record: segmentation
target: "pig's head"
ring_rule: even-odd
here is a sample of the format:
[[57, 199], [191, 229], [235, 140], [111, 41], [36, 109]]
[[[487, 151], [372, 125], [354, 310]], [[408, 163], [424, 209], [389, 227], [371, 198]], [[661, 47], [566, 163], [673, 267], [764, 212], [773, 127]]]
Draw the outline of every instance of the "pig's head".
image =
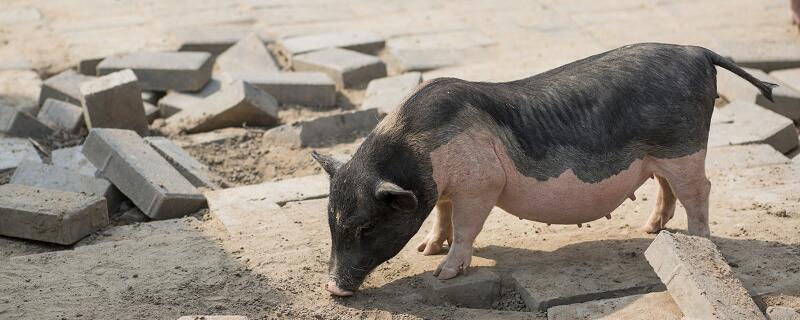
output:
[[329, 175], [331, 184], [328, 211], [328, 218], [331, 234], [331, 252], [327, 290], [337, 296], [350, 296], [356, 291], [369, 273], [379, 265], [396, 255], [419, 229], [431, 208], [421, 208], [421, 204], [415, 191], [402, 187], [403, 183], [382, 177], [373, 170], [366, 168], [362, 161], [350, 161], [343, 163], [333, 158], [314, 152], [311, 154]]

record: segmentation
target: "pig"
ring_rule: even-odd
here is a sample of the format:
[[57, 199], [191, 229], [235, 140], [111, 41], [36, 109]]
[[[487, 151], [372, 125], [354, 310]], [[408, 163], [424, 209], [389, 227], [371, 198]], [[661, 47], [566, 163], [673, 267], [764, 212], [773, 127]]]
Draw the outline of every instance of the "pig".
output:
[[494, 206], [520, 218], [550, 224], [580, 224], [606, 217], [649, 178], [656, 178], [659, 188], [655, 208], [640, 230], [655, 234], [673, 217], [677, 199], [686, 207], [689, 234], [708, 237], [710, 233], [708, 222], [710, 183], [705, 174], [705, 160], [710, 121], [717, 96], [715, 64], [749, 81], [770, 99], [774, 84], [759, 81], [727, 59], [703, 47], [652, 43], [630, 45], [598, 54], [525, 79], [501, 83], [473, 82], [450, 78], [437, 78], [421, 85], [397, 109], [382, 119], [346, 163], [312, 151], [312, 155], [330, 177], [328, 216], [331, 238], [328, 291], [335, 296], [351, 296], [370, 271], [397, 254], [418, 231], [433, 208], [437, 208], [431, 231], [417, 249], [426, 255], [438, 253], [448, 241], [449, 251], [433, 274], [444, 281], [469, 271], [474, 241]]

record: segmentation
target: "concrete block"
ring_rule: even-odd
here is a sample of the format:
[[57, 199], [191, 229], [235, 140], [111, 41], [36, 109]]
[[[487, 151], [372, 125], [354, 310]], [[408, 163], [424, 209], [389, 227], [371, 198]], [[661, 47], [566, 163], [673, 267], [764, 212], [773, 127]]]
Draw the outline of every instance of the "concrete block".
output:
[[95, 58], [89, 58], [81, 59], [78, 64], [77, 69], [78, 73], [89, 76], [97, 76], [97, 65], [106, 57], [97, 57]]
[[759, 143], [768, 144], [783, 154], [798, 146], [798, 138], [792, 120], [760, 106], [742, 101], [735, 101], [714, 111], [711, 121], [711, 126], [708, 143], [710, 147]]
[[366, 83], [373, 79], [385, 77], [387, 73], [385, 64], [377, 57], [350, 50], [335, 48], [330, 48], [298, 55], [293, 58], [292, 67], [298, 71], [317, 71], [325, 73], [333, 79], [336, 83], [338, 88], [347, 88]]
[[771, 306], [767, 308], [767, 318], [770, 320], [800, 320], [800, 313], [796, 310], [789, 307], [777, 306]]
[[266, 131], [263, 137], [266, 143], [271, 144], [271, 143], [293, 147], [316, 147], [349, 138], [371, 131], [377, 124], [379, 120], [379, 114], [376, 108], [364, 110], [350, 111], [317, 118], [312, 120], [304, 121], [292, 124], [283, 125]]
[[130, 70], [123, 70], [81, 83], [80, 88], [85, 121], [88, 128], [113, 128], [134, 130], [140, 135], [144, 136], [149, 135], [149, 128], [141, 97], [141, 91], [135, 74]]
[[210, 54], [205, 52], [137, 52], [125, 55], [106, 58], [97, 66], [98, 75], [103, 75], [125, 69], [131, 69], [135, 73], [140, 85], [141, 89], [163, 91], [171, 90], [184, 91], [194, 91], [199, 90], [210, 80], [213, 61]]
[[28, 139], [18, 138], [6, 138], [0, 137], [0, 172], [16, 168], [22, 161], [29, 161], [41, 163], [42, 160], [32, 143]]
[[628, 296], [617, 298], [597, 300], [582, 303], [550, 307], [547, 312], [547, 316], [548, 320], [593, 320], [638, 319], [661, 320], [680, 320], [683, 318], [680, 310], [667, 292], [656, 292], [645, 294]]
[[41, 122], [36, 118], [15, 108], [2, 105], [0, 105], [0, 133], [5, 133], [9, 135], [20, 137], [28, 137], [42, 139], [53, 133], [53, 129]]
[[336, 84], [329, 76], [324, 73], [318, 72], [281, 72], [279, 73], [264, 73], [258, 74], [254, 73], [242, 74], [237, 75], [236, 80], [241, 80], [251, 84], [263, 90], [273, 96], [281, 104], [288, 104], [324, 108], [336, 105]]
[[435, 277], [430, 272], [423, 275], [425, 281], [431, 289], [434, 299], [442, 299], [458, 306], [474, 308], [489, 308], [496, 299], [500, 296], [501, 288], [500, 277], [493, 272], [485, 268], [472, 268], [468, 274], [451, 279], [443, 281]]
[[85, 175], [65, 169], [56, 166], [27, 161], [23, 161], [16, 169], [10, 181], [10, 183], [46, 189], [50, 189], [83, 194], [96, 197], [105, 197], [107, 206], [107, 212], [111, 213], [115, 212], [124, 198], [120, 192], [107, 180]]
[[762, 81], [779, 84], [779, 86], [773, 89], [773, 96], [774, 102], [770, 101], [764, 97], [758, 89], [749, 82], [722, 68], [718, 68], [717, 79], [718, 84], [717, 91], [729, 101], [734, 101], [741, 100], [745, 102], [755, 103], [793, 120], [794, 121], [800, 121], [800, 92], [790, 86], [760, 70], [745, 68], [746, 71]]
[[249, 318], [244, 316], [226, 315], [196, 315], [194, 316], [183, 316], [177, 319], [180, 320], [248, 320]]
[[44, 124], [50, 127], [74, 133], [78, 133], [84, 126], [84, 120], [82, 107], [66, 102], [53, 99], [47, 99], [38, 114], [37, 119]]
[[162, 98], [158, 102], [158, 107], [163, 118], [167, 118], [197, 103], [207, 97], [221, 90], [223, 86], [223, 82], [217, 79], [212, 78], [203, 88], [202, 90], [195, 92], [188, 92], [170, 91]]
[[147, 120], [148, 124], [152, 123], [152, 122], [161, 117], [160, 111], [159, 108], [152, 104], [148, 102], [143, 102], [143, 106], [146, 120]]
[[147, 137], [143, 139], [162, 156], [190, 182], [196, 187], [216, 188], [216, 185], [209, 179], [206, 167], [195, 159], [179, 146], [173, 143], [168, 139], [164, 137]]
[[202, 132], [228, 127], [241, 126], [245, 124], [249, 126], [269, 126], [278, 122], [278, 103], [273, 97], [260, 89], [241, 81], [237, 81], [197, 104], [172, 116], [166, 120], [168, 126], [191, 133]]
[[94, 79], [94, 77], [80, 74], [70, 69], [52, 77], [47, 79], [42, 83], [42, 87], [39, 98], [39, 105], [43, 105], [46, 100], [50, 98], [67, 102], [77, 105], [81, 105], [82, 95], [79, 89], [79, 85], [86, 81]]
[[0, 105], [4, 105], [11, 106], [31, 115], [37, 115], [39, 108], [39, 98], [41, 94], [42, 81], [38, 73], [31, 70], [0, 70]]
[[309, 52], [330, 48], [341, 48], [369, 54], [376, 54], [385, 47], [385, 42], [382, 37], [372, 32], [366, 31], [349, 31], [345, 32], [335, 32], [307, 35], [292, 37], [281, 40], [278, 46], [283, 55], [289, 57]]
[[[210, 25], [206, 26], [201, 26], [178, 28], [171, 31], [180, 45], [178, 51], [193, 51], [208, 52], [213, 56], [217, 56], [254, 31], [253, 27], [244, 25]], [[271, 38], [267, 38], [259, 37], [263, 43], [271, 42]]]
[[378, 79], [370, 81], [367, 87], [364, 100], [360, 108], [364, 109], [377, 108], [381, 114], [387, 114], [398, 108], [405, 99], [413, 93], [422, 80], [420, 72], [412, 72], [401, 75]]
[[220, 72], [231, 79], [236, 79], [237, 74], [280, 72], [280, 68], [259, 37], [255, 34], [250, 34], [241, 40], [217, 57], [216, 64]]
[[53, 150], [51, 154], [51, 158], [53, 165], [65, 169], [84, 175], [94, 177], [98, 170], [81, 152], [82, 146], [74, 146], [76, 147], [71, 147]]
[[103, 177], [109, 180], [140, 209], [149, 217], [156, 220], [180, 217], [194, 212], [201, 208], [205, 205], [205, 199], [191, 183], [187, 180], [141, 138], [134, 131], [114, 129], [92, 129], [85, 141], [82, 152], [100, 171]]
[[687, 318], [698, 319], [766, 319], [739, 280], [733, 276], [732, 270], [714, 244], [707, 238], [690, 236], [661, 231], [645, 252], [644, 255], [666, 287], [673, 299]]
[[98, 230], [109, 223], [108, 215], [104, 198], [78, 193], [60, 191], [13, 184], [0, 185], [0, 235], [67, 245], [72, 244], [89, 234]]

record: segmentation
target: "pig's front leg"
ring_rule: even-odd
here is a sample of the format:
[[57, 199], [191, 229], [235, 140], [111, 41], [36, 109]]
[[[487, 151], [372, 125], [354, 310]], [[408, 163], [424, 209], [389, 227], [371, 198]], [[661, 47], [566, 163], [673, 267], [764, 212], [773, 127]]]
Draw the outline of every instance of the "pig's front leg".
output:
[[423, 253], [423, 255], [431, 255], [441, 253], [445, 240], [452, 247], [453, 241], [453, 224], [452, 222], [453, 206], [452, 202], [448, 199], [440, 199], [436, 204], [437, 212], [433, 225], [425, 240], [418, 245], [417, 250]]
[[473, 244], [485, 221], [495, 204], [497, 199], [498, 194], [489, 193], [480, 196], [452, 198], [453, 206], [453, 224], [454, 240], [444, 261], [439, 265], [434, 273], [440, 280], [452, 279], [460, 274], [466, 274], [470, 265], [473, 248]]

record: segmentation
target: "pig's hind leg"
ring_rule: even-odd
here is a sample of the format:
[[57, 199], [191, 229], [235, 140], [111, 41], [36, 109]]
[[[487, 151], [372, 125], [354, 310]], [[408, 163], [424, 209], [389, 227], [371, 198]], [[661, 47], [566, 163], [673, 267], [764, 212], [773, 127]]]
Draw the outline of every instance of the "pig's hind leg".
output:
[[666, 178], [655, 174], [655, 178], [659, 184], [659, 191], [656, 202], [656, 205], [648, 220], [640, 229], [641, 230], [648, 233], [658, 233], [659, 231], [664, 229], [666, 224], [674, 215], [676, 203], [676, 198], [672, 188]]
[[461, 274], [467, 274], [473, 251], [473, 246], [475, 239], [480, 232], [486, 219], [494, 206], [499, 193], [495, 194], [490, 193], [482, 196], [476, 194], [470, 197], [453, 197], [453, 219], [454, 241], [451, 245], [448, 253], [446, 257], [434, 272], [434, 276], [436, 276], [441, 280], [451, 279]]
[[688, 229], [689, 234], [706, 237], [710, 236], [710, 231], [708, 223], [709, 211], [709, 199], [711, 184], [706, 175], [705, 170], [705, 162], [706, 150], [704, 149], [693, 154], [678, 158], [672, 159], [658, 159], [654, 161], [657, 169], [656, 174], [661, 175], [666, 178], [678, 200], [682, 203], [687, 213]]
[[452, 202], [448, 199], [440, 199], [436, 205], [437, 211], [433, 226], [424, 240], [418, 245], [417, 250], [423, 253], [423, 255], [429, 255], [438, 254], [442, 251], [445, 240], [449, 245], [453, 245], [453, 224], [452, 222], [453, 206]]

